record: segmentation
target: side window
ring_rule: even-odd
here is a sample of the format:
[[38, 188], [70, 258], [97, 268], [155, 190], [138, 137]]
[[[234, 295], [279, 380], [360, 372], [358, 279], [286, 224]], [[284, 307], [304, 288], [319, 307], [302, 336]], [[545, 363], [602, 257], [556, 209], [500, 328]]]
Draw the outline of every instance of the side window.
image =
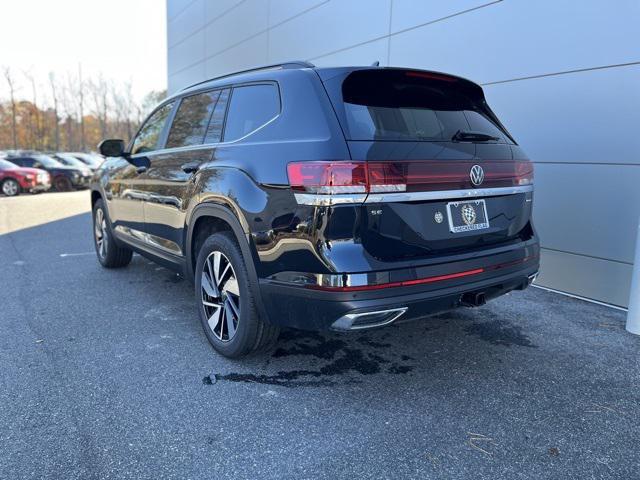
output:
[[147, 121], [140, 130], [134, 141], [131, 154], [142, 153], [152, 151], [156, 149], [164, 126], [173, 106], [173, 101], [157, 110]]
[[216, 104], [208, 126], [204, 142], [205, 144], [212, 143], [217, 143], [221, 141], [223, 124], [227, 106], [230, 90], [230, 89], [221, 90], [218, 100]]
[[190, 96], [183, 98], [179, 106], [173, 121], [167, 141], [166, 148], [171, 148], [202, 144], [213, 109], [220, 94], [220, 91], [213, 91]]
[[233, 90], [226, 122], [224, 137], [224, 141], [231, 141], [243, 137], [259, 128], [271, 120], [279, 114], [280, 110], [280, 99], [278, 89], [274, 84], [263, 84], [235, 87]]
[[27, 158], [18, 158], [13, 160], [14, 163], [20, 166], [25, 167], [33, 167], [35, 162], [33, 159]]

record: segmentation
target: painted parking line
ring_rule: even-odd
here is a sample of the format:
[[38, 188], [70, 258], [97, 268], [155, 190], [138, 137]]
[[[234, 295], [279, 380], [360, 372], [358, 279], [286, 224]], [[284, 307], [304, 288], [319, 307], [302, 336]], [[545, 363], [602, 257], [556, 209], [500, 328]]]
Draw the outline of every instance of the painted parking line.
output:
[[72, 253], [62, 253], [58, 255], [61, 257], [69, 257], [78, 256], [93, 255], [96, 253], [92, 251], [92, 252]]

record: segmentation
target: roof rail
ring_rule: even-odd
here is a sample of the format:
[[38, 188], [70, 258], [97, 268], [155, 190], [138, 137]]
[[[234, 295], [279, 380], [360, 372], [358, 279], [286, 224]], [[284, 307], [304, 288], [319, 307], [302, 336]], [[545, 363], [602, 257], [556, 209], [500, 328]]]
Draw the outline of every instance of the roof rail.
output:
[[284, 69], [307, 68], [315, 68], [315, 65], [306, 61], [289, 61], [291, 62], [286, 62], [256, 67], [231, 73], [226, 74], [211, 78], [189, 85], [179, 91], [183, 91], [196, 86], [215, 80], [246, 73], [263, 70], [278, 68]]

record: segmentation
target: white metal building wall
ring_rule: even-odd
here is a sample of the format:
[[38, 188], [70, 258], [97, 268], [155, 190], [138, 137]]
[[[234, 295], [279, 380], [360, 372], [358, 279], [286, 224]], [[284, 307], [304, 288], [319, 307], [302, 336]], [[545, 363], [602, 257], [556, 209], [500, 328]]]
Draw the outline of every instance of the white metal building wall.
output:
[[543, 245], [541, 285], [626, 307], [640, 201], [640, 0], [266, 0], [167, 0], [168, 23], [168, 83], [170, 92], [197, 81], [247, 67], [289, 60], [309, 60], [317, 65], [366, 65], [378, 60], [381, 65], [419, 67], [461, 75], [484, 85], [489, 103], [536, 164], [535, 220]]

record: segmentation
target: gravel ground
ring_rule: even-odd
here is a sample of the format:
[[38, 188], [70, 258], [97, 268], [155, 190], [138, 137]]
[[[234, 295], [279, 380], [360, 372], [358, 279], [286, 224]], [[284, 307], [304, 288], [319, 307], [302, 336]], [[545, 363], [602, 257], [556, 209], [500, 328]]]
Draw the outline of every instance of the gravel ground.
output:
[[640, 339], [625, 332], [622, 312], [532, 288], [503, 297], [479, 309], [467, 309], [365, 333], [346, 335], [285, 331], [274, 353], [239, 361], [226, 360], [211, 350], [198, 322], [191, 283], [137, 255], [129, 267], [119, 270], [103, 270], [94, 257], [90, 225], [87, 192], [48, 194], [0, 200], [0, 267], [3, 275], [0, 300], [0, 477], [10, 479], [37, 478], [65, 479], [380, 478], [550, 479], [637, 478], [640, 455]]

